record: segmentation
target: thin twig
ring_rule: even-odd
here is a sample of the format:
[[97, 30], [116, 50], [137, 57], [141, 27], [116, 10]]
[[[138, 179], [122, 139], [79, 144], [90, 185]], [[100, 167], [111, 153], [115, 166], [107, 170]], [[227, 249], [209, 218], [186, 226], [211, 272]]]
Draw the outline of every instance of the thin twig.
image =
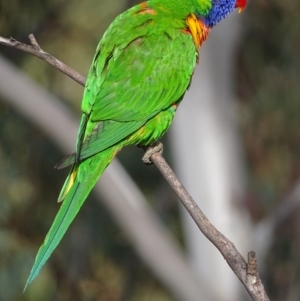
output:
[[[258, 273], [256, 260], [254, 252], [248, 252], [248, 264], [235, 247], [233, 243], [229, 240], [213, 226], [184, 187], [182, 185], [161, 154], [156, 153], [151, 156], [151, 159], [168, 182], [201, 231], [218, 249], [224, 257], [230, 267], [244, 285], [253, 301], [269, 301]], [[8, 39], [0, 37], [0, 44], [18, 49], [34, 55], [47, 62], [82, 85], [85, 86], [85, 78], [77, 72], [51, 55], [43, 51], [40, 47], [33, 35], [30, 35], [30, 39], [32, 46], [21, 43], [12, 38]]]
[[42, 51], [41, 47], [40, 47], [35, 38], [33, 34], [30, 34], [29, 37], [29, 39], [33, 48], [39, 51]]
[[44, 61], [45, 61], [71, 78], [75, 81], [84, 86], [85, 84], [85, 77], [84, 77], [73, 69], [66, 65], [65, 64], [48, 53], [42, 50], [38, 43], [37, 42], [33, 34], [29, 35], [29, 37], [31, 44], [32, 45], [28, 45], [20, 42], [11, 37], [8, 39], [0, 36], [0, 44], [14, 48], [31, 54], [36, 56]]

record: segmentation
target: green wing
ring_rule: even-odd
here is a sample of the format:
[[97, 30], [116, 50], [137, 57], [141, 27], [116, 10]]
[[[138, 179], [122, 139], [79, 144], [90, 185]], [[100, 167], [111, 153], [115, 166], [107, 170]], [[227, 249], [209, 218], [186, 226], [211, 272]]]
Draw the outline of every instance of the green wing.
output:
[[[178, 22], [172, 27], [169, 19], [160, 18], [156, 15], [139, 15], [134, 7], [134, 15], [131, 9], [116, 19], [100, 42], [89, 73], [82, 105], [82, 109], [89, 117], [84, 140], [80, 146], [80, 151], [77, 160], [81, 161], [118, 143], [136, 131], [158, 113], [180, 100], [189, 86], [191, 78], [196, 62], [198, 53], [190, 35], [184, 34], [180, 28], [185, 25], [184, 21]], [[74, 155], [67, 157], [58, 164], [57, 168], [63, 168], [74, 163]], [[131, 14], [131, 18], [123, 18], [125, 14]]]

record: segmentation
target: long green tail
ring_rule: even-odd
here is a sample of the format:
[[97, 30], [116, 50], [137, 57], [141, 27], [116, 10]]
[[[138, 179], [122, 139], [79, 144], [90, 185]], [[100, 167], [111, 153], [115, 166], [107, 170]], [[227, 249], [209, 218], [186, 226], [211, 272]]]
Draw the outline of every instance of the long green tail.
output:
[[66, 231], [73, 220], [93, 187], [105, 169], [112, 160], [117, 152], [120, 148], [120, 146], [114, 146], [84, 161], [77, 167], [72, 168], [71, 172], [64, 185], [60, 197], [64, 194], [64, 200], [46, 237], [38, 252], [33, 266], [25, 286], [24, 292], [28, 286], [38, 275], [42, 267], [50, 256], [61, 240]]

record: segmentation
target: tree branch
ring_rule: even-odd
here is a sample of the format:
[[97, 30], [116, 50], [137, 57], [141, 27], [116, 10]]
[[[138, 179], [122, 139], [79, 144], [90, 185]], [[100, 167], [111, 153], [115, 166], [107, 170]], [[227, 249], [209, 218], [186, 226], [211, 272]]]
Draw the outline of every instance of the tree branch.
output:
[[151, 156], [152, 161], [160, 171], [178, 197], [181, 202], [194, 220], [200, 230], [215, 246], [220, 252], [240, 281], [243, 283], [252, 299], [256, 301], [268, 301], [269, 299], [265, 292], [264, 287], [260, 279], [257, 268], [257, 264], [255, 256], [255, 252], [252, 251], [248, 253], [248, 264], [235, 247], [233, 243], [229, 240], [213, 226], [181, 183], [160, 153], [156, 153]]
[[0, 44], [7, 46], [26, 52], [35, 56], [48, 63], [68, 76], [72, 79], [77, 82], [83, 86], [85, 85], [85, 77], [80, 74], [76, 71], [65, 64], [48, 53], [42, 50], [35, 38], [33, 34], [29, 34], [29, 38], [31, 45], [24, 44], [18, 41], [11, 37], [8, 39], [0, 36]]
[[[270, 301], [265, 291], [257, 270], [257, 262], [253, 251], [248, 253], [248, 264], [235, 247], [233, 243], [229, 240], [213, 226], [184, 187], [180, 182], [163, 157], [158, 153], [156, 153], [151, 156], [152, 161], [160, 171], [170, 185], [201, 231], [216, 247], [221, 253], [233, 271], [246, 288], [253, 301]], [[41, 49], [33, 35], [30, 35], [31, 46], [19, 42], [12, 38], [8, 39], [0, 37], [0, 44], [21, 50], [34, 55], [47, 62], [77, 82], [84, 86], [85, 82], [85, 78], [81, 75], [51, 55], [45, 52]]]

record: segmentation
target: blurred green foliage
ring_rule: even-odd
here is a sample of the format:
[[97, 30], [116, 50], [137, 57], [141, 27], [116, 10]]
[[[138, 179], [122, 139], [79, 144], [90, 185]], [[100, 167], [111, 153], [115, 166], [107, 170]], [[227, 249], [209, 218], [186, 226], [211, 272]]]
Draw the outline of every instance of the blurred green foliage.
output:
[[243, 135], [249, 162], [249, 168], [253, 189], [264, 204], [261, 208], [262, 212], [257, 212], [259, 218], [274, 208], [274, 202], [278, 203], [293, 186], [300, 175], [300, 91], [299, 81], [300, 77], [300, 21], [298, 17], [300, 12], [300, 2], [295, 0], [283, 1], [277, 0], [270, 3], [261, 0], [250, 3], [246, 17], [248, 25], [239, 55], [238, 84], [241, 102], [240, 107]]
[[[245, 14], [246, 21], [244, 35], [238, 55], [237, 74], [237, 84], [240, 101], [239, 105], [240, 121], [249, 173], [249, 194], [247, 200], [247, 205], [254, 220], [260, 220], [274, 214], [274, 210], [279, 204], [284, 205], [285, 198], [298, 182], [300, 177], [300, 17], [300, 2], [296, 0], [283, 1], [279, 0], [270, 1], [259, 0], [251, 1]], [[265, 284], [271, 300], [288, 300], [295, 301], [300, 299], [300, 258], [299, 229], [300, 211], [296, 210], [276, 226], [275, 239], [269, 252], [265, 270]]]

